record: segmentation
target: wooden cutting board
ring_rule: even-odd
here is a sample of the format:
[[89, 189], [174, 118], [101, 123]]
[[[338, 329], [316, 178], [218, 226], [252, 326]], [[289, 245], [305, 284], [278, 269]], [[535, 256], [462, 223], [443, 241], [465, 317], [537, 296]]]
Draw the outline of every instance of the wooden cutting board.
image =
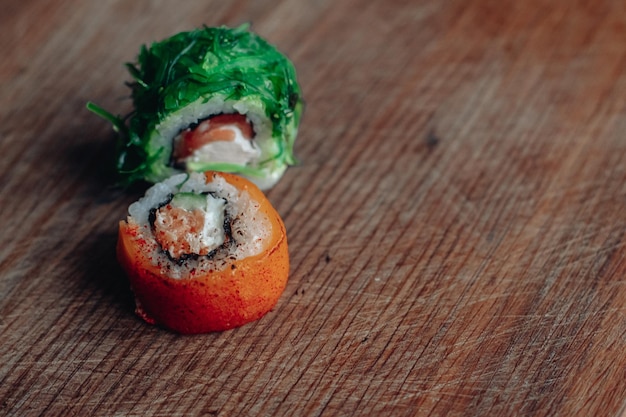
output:
[[[117, 416], [186, 415], [249, 416], [338, 415], [619, 416], [626, 404], [626, 9], [622, 1], [404, 1], [400, 0], [272, 1], [152, 1], [3, 0], [0, 13], [0, 416]], [[300, 160], [268, 194], [287, 226], [291, 259], [291, 281], [275, 309], [259, 321], [229, 332], [181, 337], [135, 318], [128, 282], [115, 259], [116, 226], [128, 207], [144, 190], [115, 188], [111, 175], [112, 132], [110, 126], [84, 109], [88, 100], [123, 114], [130, 110], [124, 62], [133, 61], [139, 46], [200, 25], [237, 25], [247, 21], [295, 62], [307, 104], [296, 148]]]

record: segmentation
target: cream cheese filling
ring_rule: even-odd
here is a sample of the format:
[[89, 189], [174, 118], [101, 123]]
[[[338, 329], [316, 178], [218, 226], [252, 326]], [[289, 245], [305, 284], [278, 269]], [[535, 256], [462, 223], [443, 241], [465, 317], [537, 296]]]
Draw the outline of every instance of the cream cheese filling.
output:
[[[221, 128], [230, 130], [234, 136], [233, 140], [225, 141], [214, 141], [203, 145], [194, 151], [190, 156], [185, 159], [185, 162], [204, 163], [224, 163], [240, 165], [245, 165], [259, 160], [261, 156], [261, 149], [255, 145], [253, 141], [246, 138], [238, 126], [230, 125]], [[201, 129], [205, 126], [201, 125], [197, 129]]]

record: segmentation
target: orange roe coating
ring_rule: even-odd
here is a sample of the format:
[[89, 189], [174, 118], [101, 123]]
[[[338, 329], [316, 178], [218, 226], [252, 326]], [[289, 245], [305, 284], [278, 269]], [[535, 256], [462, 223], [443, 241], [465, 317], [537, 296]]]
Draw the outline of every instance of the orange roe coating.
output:
[[128, 275], [137, 303], [136, 313], [147, 322], [160, 325], [177, 332], [185, 334], [203, 333], [231, 329], [259, 319], [275, 306], [286, 285], [289, 271], [289, 260], [286, 231], [282, 220], [265, 196], [253, 183], [239, 176], [223, 173], [207, 172], [207, 182], [219, 175], [239, 190], [248, 192], [252, 201], [259, 203], [261, 211], [266, 215], [271, 225], [271, 231], [260, 254], [233, 261], [231, 265], [221, 270], [197, 271], [190, 277], [177, 279], [166, 276], [159, 267], [154, 265], [144, 249], [148, 243], [139, 236], [139, 225], [129, 221], [120, 221], [117, 249], [118, 260]]

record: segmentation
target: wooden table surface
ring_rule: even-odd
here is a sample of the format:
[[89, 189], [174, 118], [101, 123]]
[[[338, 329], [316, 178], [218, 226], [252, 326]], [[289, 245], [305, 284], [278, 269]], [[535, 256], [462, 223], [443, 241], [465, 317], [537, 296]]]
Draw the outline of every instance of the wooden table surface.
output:
[[[156, 1], [2, 0], [0, 16], [0, 416], [176, 416], [199, 415], [232, 416], [410, 416], [619, 416], [626, 407], [626, 12], [623, 1], [372, 0]], [[290, 281], [276, 308], [259, 321], [231, 331], [185, 337], [145, 324], [135, 316], [127, 280], [115, 259], [116, 225], [143, 189], [121, 189], [112, 183], [110, 159], [114, 136], [109, 125], [84, 109], [88, 100], [122, 113], [130, 109], [124, 62], [133, 61], [141, 45], [202, 25], [237, 25], [247, 21], [295, 62], [307, 105], [295, 152], [300, 160], [268, 194], [287, 226], [291, 261]]]

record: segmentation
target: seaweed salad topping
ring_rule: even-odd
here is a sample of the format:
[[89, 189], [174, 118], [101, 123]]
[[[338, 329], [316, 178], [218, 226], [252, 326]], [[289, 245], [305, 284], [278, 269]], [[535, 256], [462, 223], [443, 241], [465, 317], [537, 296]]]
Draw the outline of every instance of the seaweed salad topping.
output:
[[157, 182], [181, 170], [172, 164], [172, 140], [180, 132], [213, 115], [225, 113], [241, 113], [249, 119], [257, 135], [253, 141], [260, 150], [260, 157], [245, 164], [225, 163], [221, 161], [205, 161], [190, 163], [186, 169], [193, 171], [214, 170], [240, 173], [270, 187], [280, 177], [287, 166], [294, 164], [293, 147], [303, 107], [300, 88], [297, 82], [295, 69], [289, 59], [261, 37], [250, 31], [247, 24], [236, 28], [220, 27], [205, 27], [192, 31], [180, 33], [162, 41], [142, 46], [135, 62], [126, 65], [132, 79], [129, 85], [135, 110], [125, 117], [114, 115], [92, 103], [87, 104], [88, 109], [110, 122], [118, 134], [116, 167], [126, 183], [141, 180]]

